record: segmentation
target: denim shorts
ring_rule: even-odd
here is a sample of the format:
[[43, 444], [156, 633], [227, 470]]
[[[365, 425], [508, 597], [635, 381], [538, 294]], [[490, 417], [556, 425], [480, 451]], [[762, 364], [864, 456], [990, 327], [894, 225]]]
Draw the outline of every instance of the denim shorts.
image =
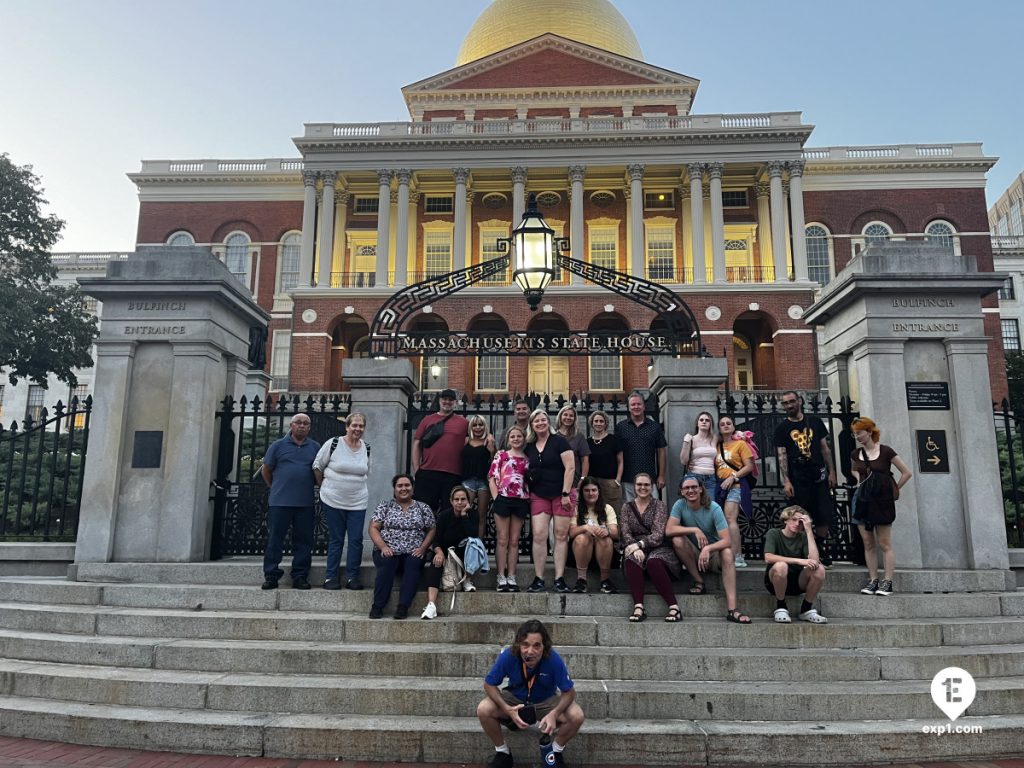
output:
[[462, 480], [461, 485], [470, 491], [475, 492], [484, 491], [490, 489], [486, 479], [474, 478], [467, 478]]
[[741, 482], [735, 482], [727, 492], [727, 495], [725, 501], [740, 504], [742, 500], [742, 491]]

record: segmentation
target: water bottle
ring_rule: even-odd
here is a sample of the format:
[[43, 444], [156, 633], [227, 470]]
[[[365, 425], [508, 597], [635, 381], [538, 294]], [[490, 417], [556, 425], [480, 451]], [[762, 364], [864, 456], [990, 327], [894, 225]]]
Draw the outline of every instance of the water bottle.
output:
[[555, 758], [553, 749], [552, 736], [548, 734], [541, 734], [539, 741], [539, 748], [541, 763], [546, 766], [555, 766]]

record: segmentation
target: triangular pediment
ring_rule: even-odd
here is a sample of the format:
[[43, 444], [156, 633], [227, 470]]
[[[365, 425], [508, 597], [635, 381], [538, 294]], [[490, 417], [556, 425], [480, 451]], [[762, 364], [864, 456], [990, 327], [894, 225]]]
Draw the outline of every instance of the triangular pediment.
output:
[[548, 33], [477, 60], [414, 83], [403, 88], [407, 101], [421, 94], [450, 91], [477, 92], [492, 92], [498, 90], [520, 90], [535, 88], [635, 87], [648, 90], [659, 86], [696, 92], [700, 80]]

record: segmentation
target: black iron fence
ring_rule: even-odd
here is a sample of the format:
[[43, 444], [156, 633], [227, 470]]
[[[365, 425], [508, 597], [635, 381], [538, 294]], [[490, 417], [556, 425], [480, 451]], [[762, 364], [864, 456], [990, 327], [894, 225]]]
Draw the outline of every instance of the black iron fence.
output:
[[92, 401], [91, 396], [82, 401], [73, 396], [68, 406], [58, 401], [52, 412], [44, 408], [36, 422], [30, 415], [20, 426], [14, 421], [8, 429], [0, 428], [0, 541], [45, 542], [72, 542], [76, 539], [87, 450]]
[[997, 441], [998, 457], [1001, 479], [1003, 508], [1009, 547], [1024, 547], [1024, 486], [1022, 482], [1024, 470], [1024, 417], [1011, 411], [1009, 402], [1005, 398], [1001, 403], [995, 404], [993, 413]]
[[[743, 541], [743, 552], [746, 557], [763, 558], [763, 543], [768, 530], [779, 526], [778, 513], [790, 503], [784, 492], [778, 469], [773, 435], [777, 426], [787, 418], [776, 396], [735, 397], [727, 393], [718, 402], [719, 415], [731, 416], [737, 429], [753, 432], [760, 457], [758, 463], [759, 474], [757, 487], [752, 492], [753, 501], [751, 518], [741, 514], [738, 521]], [[852, 476], [850, 470], [850, 456], [855, 446], [849, 427], [860, 414], [852, 410], [854, 403], [846, 397], [836, 403], [829, 398], [805, 397], [804, 412], [819, 417], [829, 431], [827, 440], [836, 465], [838, 485], [834, 493], [836, 516], [828, 538], [831, 556], [837, 560], [863, 563], [863, 547], [857, 529], [850, 522], [850, 507]]]
[[[218, 425], [217, 463], [212, 492], [214, 520], [211, 559], [237, 555], [261, 555], [265, 552], [267, 534], [266, 523], [268, 489], [259, 473], [263, 458], [270, 444], [287, 433], [291, 417], [298, 413], [306, 413], [311, 419], [310, 437], [321, 443], [344, 433], [343, 420], [349, 412], [349, 401], [336, 395], [302, 400], [297, 396], [247, 400], [244, 396], [238, 403], [228, 396], [216, 414]], [[327, 530], [317, 502], [314, 554], [327, 554]], [[290, 537], [285, 543], [286, 551], [290, 551]]]
[[[607, 399], [602, 396], [590, 396], [565, 398], [561, 395], [554, 397], [532, 393], [528, 395], [498, 398], [491, 396], [486, 398], [479, 395], [472, 399], [464, 397], [457, 405], [455, 411], [466, 418], [481, 414], [488, 426], [488, 430], [498, 440], [514, 421], [514, 403], [521, 398], [529, 403], [532, 411], [538, 408], [544, 408], [554, 426], [559, 411], [567, 405], [571, 405], [577, 413], [577, 429], [584, 435], [588, 434], [587, 420], [594, 411], [605, 413], [609, 423], [608, 430], [613, 432], [616, 422], [629, 417], [627, 400], [614, 396]], [[411, 470], [411, 447], [414, 434], [423, 418], [438, 411], [438, 393], [421, 393], [410, 398], [406, 427], [406, 471]], [[532, 536], [529, 518], [524, 524], [519, 543], [519, 556], [532, 557]], [[496, 532], [492, 515], [487, 515], [484, 543], [490, 553], [495, 552]], [[656, 421], [660, 420], [657, 398], [649, 395], [645, 402], [645, 413]]]

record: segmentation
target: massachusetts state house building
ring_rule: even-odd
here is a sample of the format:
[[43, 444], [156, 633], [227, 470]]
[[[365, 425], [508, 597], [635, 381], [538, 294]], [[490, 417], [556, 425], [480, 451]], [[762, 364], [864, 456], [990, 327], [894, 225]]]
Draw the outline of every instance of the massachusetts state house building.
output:
[[[737, 389], [819, 388], [816, 335], [801, 319], [820, 285], [831, 279], [866, 244], [893, 239], [928, 240], [977, 257], [980, 270], [992, 271], [984, 176], [993, 163], [978, 144], [808, 147], [813, 129], [799, 112], [700, 114], [697, 79], [646, 61], [633, 31], [608, 0], [495, 0], [472, 25], [453, 68], [403, 87], [408, 122], [307, 123], [294, 158], [148, 161], [132, 177], [140, 192], [138, 244], [208, 245], [272, 315], [267, 362], [274, 389], [305, 393], [345, 390], [340, 361], [368, 354], [368, 330], [382, 302], [405, 285], [500, 256], [498, 244], [521, 220], [528, 194], [534, 194], [548, 225], [571, 242], [570, 256], [663, 284], [687, 303], [696, 317], [707, 353], [729, 358], [730, 386]], [[562, 271], [533, 313], [509, 274], [498, 274], [420, 311], [406, 321], [408, 330], [512, 332], [649, 330], [657, 320], [650, 310]], [[544, 356], [414, 357], [423, 390], [453, 387], [472, 396], [522, 392], [618, 394], [648, 383], [646, 356], [553, 354]], [[992, 380], [997, 390], [1006, 386], [995, 296], [985, 300]]]

